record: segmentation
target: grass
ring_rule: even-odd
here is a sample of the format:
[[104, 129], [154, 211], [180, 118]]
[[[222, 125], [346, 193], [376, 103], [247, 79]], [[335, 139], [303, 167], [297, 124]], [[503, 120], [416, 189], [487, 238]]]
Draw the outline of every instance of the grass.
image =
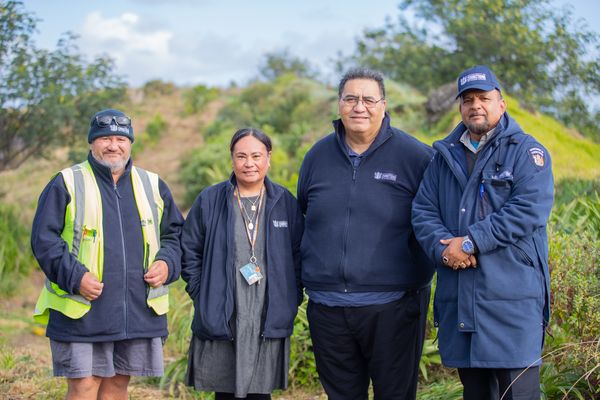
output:
[[12, 295], [17, 289], [23, 279], [33, 270], [35, 263], [29, 248], [29, 231], [19, 220], [16, 208], [0, 203], [0, 220], [4, 221], [0, 226], [0, 291], [6, 295]]
[[[546, 362], [542, 370], [542, 386], [548, 399], [591, 397], [600, 398], [600, 361], [598, 340], [600, 325], [598, 310], [600, 298], [599, 242], [591, 234], [588, 223], [597, 223], [599, 206], [600, 170], [599, 145], [577, 137], [551, 118], [519, 109], [515, 100], [509, 98], [509, 112], [525, 130], [539, 139], [551, 154], [557, 183], [557, 205], [553, 213], [550, 252], [553, 287], [553, 337], [547, 340]], [[42, 329], [31, 322], [30, 315], [41, 281], [40, 271], [17, 283], [2, 273], [17, 264], [7, 261], [20, 256], [30, 257], [27, 237], [38, 195], [53, 173], [68, 165], [67, 152], [63, 150], [50, 160], [32, 160], [17, 170], [1, 173], [2, 187], [0, 203], [14, 205], [13, 220], [3, 214], [0, 227], [0, 286], [0, 397], [10, 399], [51, 399], [63, 397], [66, 389], [64, 380], [51, 378], [51, 362], [48, 341]], [[171, 186], [178, 204], [182, 204], [186, 185], [180, 180], [180, 159], [192, 148], [202, 146], [201, 126], [210, 126], [221, 103], [213, 108], [210, 103], [202, 115], [182, 116], [182, 101], [178, 91], [164, 96], [132, 101], [131, 114], [136, 116], [136, 132], [143, 132], [159, 109], [167, 124], [157, 146], [143, 149], [135, 159], [140, 165], [158, 172]], [[171, 290], [173, 307], [169, 315], [171, 335], [166, 343], [165, 354], [167, 377], [163, 379], [152, 378], [134, 379], [130, 391], [130, 399], [210, 399], [211, 395], [198, 393], [184, 386], [182, 380], [187, 364], [187, 348], [190, 337], [191, 303], [183, 288], [183, 282], [177, 282]], [[295, 328], [289, 390], [274, 394], [275, 399], [325, 399], [317, 381], [306, 321], [301, 309]], [[418, 398], [422, 400], [461, 398], [461, 386], [455, 373], [439, 365], [439, 354], [433, 341], [428, 340], [422, 363], [426, 375], [420, 384]], [[398, 126], [408, 131], [417, 126], [420, 115], [414, 104], [424, 99], [411, 93], [403, 98], [404, 88], [390, 87], [390, 105], [397, 110], [409, 110], [404, 119], [397, 117]], [[335, 100], [332, 89], [309, 82], [303, 82], [313, 98]], [[458, 121], [458, 113], [454, 109], [439, 126], [446, 124], [453, 127]], [[416, 135], [428, 143], [446, 136], [448, 131], [435, 135]], [[328, 132], [330, 127], [327, 120], [321, 129], [306, 136], [311, 139]], [[286, 163], [286, 153], [278, 150], [272, 158], [280, 165]], [[33, 262], [25, 259], [22, 271], [35, 269]], [[9, 296], [9, 289], [1, 287], [8, 282], [17, 296]], [[18, 237], [20, 244], [13, 246], [4, 243]], [[278, 174], [277, 180], [288, 179], [287, 174]], [[301, 146], [306, 149], [310, 144], [302, 138]], [[305, 150], [298, 150], [298, 162]], [[289, 180], [292, 187], [294, 177], [291, 173]], [[297, 168], [290, 163], [291, 172]]]

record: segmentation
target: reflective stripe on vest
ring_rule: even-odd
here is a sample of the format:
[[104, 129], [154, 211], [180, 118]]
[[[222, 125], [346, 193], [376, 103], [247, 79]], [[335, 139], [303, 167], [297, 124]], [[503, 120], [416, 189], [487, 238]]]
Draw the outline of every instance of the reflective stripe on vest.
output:
[[[154, 259], [160, 247], [160, 225], [163, 213], [164, 203], [160, 196], [158, 175], [149, 172], [137, 167], [132, 167], [132, 180], [133, 190], [140, 218], [144, 243], [144, 271], [146, 272], [150, 264]], [[150, 288], [147, 297], [147, 304], [159, 315], [167, 313], [169, 308], [168, 295], [168, 285], [162, 285], [157, 288]]]
[[[61, 171], [67, 189], [72, 201], [67, 205], [64, 228], [61, 236], [69, 246], [71, 253], [92, 273], [102, 282], [104, 251], [103, 253], [102, 204], [100, 192], [90, 165], [87, 161]], [[148, 267], [148, 261], [153, 260], [160, 247], [160, 223], [164, 206], [158, 187], [159, 180], [157, 175], [133, 166], [131, 175], [133, 191], [139, 213], [144, 241], [144, 272]], [[79, 319], [88, 312], [91, 306], [90, 302], [79, 295], [72, 295], [59, 288], [55, 283], [47, 281], [38, 300], [34, 314], [36, 322], [47, 324], [49, 316], [49, 309], [54, 309], [73, 319]], [[157, 289], [152, 288], [148, 291], [147, 304], [159, 315], [168, 312], [168, 287], [164, 285]]]

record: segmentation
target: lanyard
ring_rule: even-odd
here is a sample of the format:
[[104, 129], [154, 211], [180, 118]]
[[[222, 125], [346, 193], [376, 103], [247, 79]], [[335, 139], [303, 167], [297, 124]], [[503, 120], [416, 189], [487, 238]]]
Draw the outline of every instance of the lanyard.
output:
[[253, 222], [251, 221], [247, 222], [244, 213], [243, 206], [241, 202], [241, 196], [239, 192], [239, 188], [236, 187], [235, 195], [236, 197], [244, 225], [251, 251], [250, 263], [256, 263], [255, 250], [254, 251], [256, 239], [258, 235], [260, 217], [260, 213], [263, 200], [263, 186], [261, 189], [259, 196], [259, 202], [258, 207], [256, 211], [256, 222], [253, 234], [249, 228], [249, 224]]

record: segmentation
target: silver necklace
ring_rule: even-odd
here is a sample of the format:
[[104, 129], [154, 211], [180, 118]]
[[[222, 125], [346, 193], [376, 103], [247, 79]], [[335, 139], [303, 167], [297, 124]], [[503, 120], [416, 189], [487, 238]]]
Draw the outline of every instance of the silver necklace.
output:
[[[244, 197], [247, 201], [251, 203], [251, 211], [256, 211], [256, 203], [259, 201], [260, 197], [260, 193], [258, 197], [257, 195], [256, 198], [253, 202], [250, 197]], [[261, 192], [262, 194], [262, 191]]]
[[[247, 223], [248, 230], [253, 230], [255, 225], [254, 224], [256, 216], [258, 212], [256, 205], [257, 202], [259, 202], [259, 209], [262, 202], [261, 200], [264, 192], [263, 188], [262, 186], [260, 192], [257, 198], [253, 202], [248, 196], [243, 198], [251, 204], [252, 218], [246, 209], [245, 204], [240, 200], [240, 207], [248, 220], [248, 225]], [[240, 193], [239, 197], [242, 198]], [[238, 193], [239, 195], [239, 188]]]
[[254, 222], [257, 213], [255, 204], [261, 196], [258, 196], [255, 202], [251, 202], [250, 198], [244, 197], [242, 199], [247, 201], [253, 205], [251, 207], [252, 215], [249, 214], [246, 208], [246, 205], [244, 201], [240, 202], [242, 203], [242, 209], [248, 222], [248, 226], [247, 224], [249, 230], [253, 230], [254, 228]]

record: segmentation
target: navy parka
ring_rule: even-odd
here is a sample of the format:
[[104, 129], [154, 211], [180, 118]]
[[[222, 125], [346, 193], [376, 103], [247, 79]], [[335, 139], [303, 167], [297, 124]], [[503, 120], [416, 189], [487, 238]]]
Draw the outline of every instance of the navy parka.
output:
[[[206, 188], [197, 197], [185, 221], [182, 237], [182, 279], [187, 282], [186, 290], [193, 301], [195, 310], [191, 329], [198, 338], [210, 340], [233, 340], [233, 335], [229, 322], [234, 314], [235, 296], [235, 274], [241, 266], [233, 265], [234, 238], [233, 223], [233, 213], [239, 211], [230, 207], [230, 199], [235, 188], [235, 178], [232, 174], [231, 179]], [[303, 296], [300, 280], [300, 264], [299, 249], [303, 228], [303, 217], [293, 195], [285, 188], [265, 178], [266, 196], [266, 253], [267, 261], [266, 298], [261, 325], [261, 335], [266, 338], [284, 338], [292, 335], [294, 319]]]
[[[539, 364], [545, 329], [549, 316], [549, 293], [548, 249], [546, 227], [553, 200], [553, 180], [550, 157], [546, 149], [530, 135], [525, 134], [514, 120], [504, 113], [491, 139], [480, 151], [471, 176], [467, 175], [465, 149], [459, 139], [467, 127], [461, 122], [446, 139], [433, 143], [437, 153], [427, 171], [413, 205], [413, 224], [417, 238], [437, 267], [437, 283], [434, 304], [434, 320], [439, 329], [439, 347], [444, 365], [459, 368], [521, 368]], [[442, 264], [441, 255], [445, 247], [439, 240], [469, 234], [478, 248], [476, 268], [454, 270]]]
[[[144, 270], [143, 263], [144, 248], [140, 218], [134, 197], [130, 172], [133, 163], [130, 159], [123, 174], [115, 185], [110, 169], [98, 163], [90, 153], [88, 158], [98, 185], [102, 201], [104, 242], [103, 290], [101, 295], [93, 301], [89, 312], [79, 319], [72, 319], [54, 310], [50, 310], [50, 317], [46, 333], [49, 338], [59, 341], [98, 342], [140, 338], [167, 337], [167, 315], [160, 316], [147, 306], [146, 299], [147, 285], [143, 279]], [[60, 172], [47, 185], [40, 196], [32, 229], [31, 244], [34, 254], [46, 276], [64, 290], [72, 294], [78, 294], [80, 282], [87, 269], [69, 251], [68, 245], [60, 236], [64, 226], [66, 208], [71, 199]], [[154, 260], [163, 260], [168, 264], [169, 272], [166, 284], [172, 283], [179, 278], [181, 263], [180, 237], [183, 218], [176, 206], [166, 184], [159, 179], [159, 192], [165, 204], [160, 229], [160, 248]]]

